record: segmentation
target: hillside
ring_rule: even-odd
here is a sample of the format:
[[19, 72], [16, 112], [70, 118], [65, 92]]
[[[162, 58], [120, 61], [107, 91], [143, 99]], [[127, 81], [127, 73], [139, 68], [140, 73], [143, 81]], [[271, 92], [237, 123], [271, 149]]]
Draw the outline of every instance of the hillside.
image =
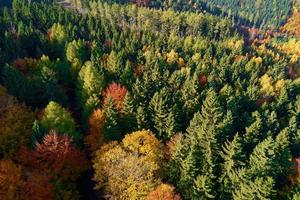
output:
[[300, 40], [297, 34], [297, 2], [285, 1], [252, 1], [207, 1], [92, 1], [81, 0], [59, 1], [41, 1], [13, 0], [11, 8], [0, 8], [0, 200], [95, 200], [99, 199], [122, 200], [270, 200], [300, 200], [300, 194], [300, 54]]

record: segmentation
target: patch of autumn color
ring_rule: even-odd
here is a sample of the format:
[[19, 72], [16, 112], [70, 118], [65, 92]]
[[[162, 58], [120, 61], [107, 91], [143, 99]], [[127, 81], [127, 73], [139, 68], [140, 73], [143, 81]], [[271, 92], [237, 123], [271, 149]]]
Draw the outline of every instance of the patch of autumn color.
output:
[[119, 84], [115, 83], [111, 83], [105, 90], [102, 95], [103, 95], [104, 99], [104, 105], [106, 105], [111, 97], [113, 101], [115, 106], [118, 111], [121, 111], [123, 107], [123, 102], [127, 92], [127, 89], [123, 86]]
[[183, 136], [183, 135], [179, 133], [180, 134], [176, 134], [170, 138], [171, 139], [167, 142], [166, 147], [166, 158], [169, 160], [173, 159], [174, 153], [176, 151], [177, 145], [181, 140], [182, 142]]
[[298, 185], [300, 182], [300, 159], [299, 157], [297, 158], [293, 158], [292, 161], [292, 172], [289, 176], [289, 179], [293, 186]]
[[67, 38], [68, 37], [64, 27], [60, 24], [58, 23], [54, 23], [50, 29], [47, 34], [48, 35], [48, 39], [52, 42], [55, 41], [59, 43], [60, 43], [64, 42]]
[[20, 199], [20, 195], [19, 191], [22, 186], [24, 183], [22, 179], [22, 171], [21, 166], [15, 164], [10, 160], [0, 160], [0, 199], [7, 200], [11, 200]]
[[173, 64], [177, 62], [179, 58], [179, 54], [172, 49], [169, 53], [168, 52], [166, 56], [167, 58], [167, 63], [169, 64]]
[[22, 197], [20, 198], [23, 200], [53, 200], [55, 199], [54, 190], [54, 185], [49, 181], [51, 181], [49, 176], [45, 176], [40, 174], [36, 172], [32, 172], [26, 177], [26, 181], [20, 191]]
[[207, 83], [207, 79], [206, 75], [200, 74], [198, 79], [199, 83], [201, 86], [205, 86]]
[[254, 57], [250, 60], [253, 62], [257, 64], [258, 65], [262, 64], [263, 61], [261, 57]]
[[131, 0], [132, 2], [133, 3], [140, 7], [144, 6], [145, 7], [149, 5], [150, 0]]
[[183, 68], [185, 66], [185, 62], [183, 58], [180, 57], [178, 61], [179, 69]]
[[73, 180], [75, 180], [79, 177], [80, 173], [86, 169], [87, 165], [87, 161], [85, 157], [84, 153], [78, 150], [72, 145], [72, 141], [69, 137], [65, 136], [59, 135], [54, 131], [50, 131], [50, 133], [45, 136], [43, 141], [41, 144], [37, 143], [36, 145], [36, 149], [32, 151], [25, 147], [22, 147], [18, 156], [18, 160], [26, 166], [32, 169], [36, 169], [52, 176], [63, 177]]
[[144, 199], [149, 192], [155, 189], [160, 182], [159, 176], [161, 172], [164, 158], [163, 145], [159, 140], [155, 138], [154, 134], [149, 131], [138, 131], [127, 135], [119, 145], [117, 142], [112, 142], [101, 147], [101, 149], [96, 152], [96, 155], [93, 161], [93, 166], [95, 170], [94, 180], [96, 181], [96, 188], [98, 189], [103, 188], [106, 197], [112, 199], [135, 200]]
[[238, 40], [234, 39], [230, 39], [227, 43], [227, 46], [232, 49], [239, 49], [243, 47], [244, 45], [244, 40], [242, 39]]
[[272, 84], [273, 82], [273, 78], [267, 74], [264, 74], [260, 79], [261, 88], [261, 92], [266, 95], [269, 96], [275, 95], [274, 94], [274, 88]]
[[146, 200], [181, 200], [180, 195], [176, 194], [174, 186], [172, 186], [168, 184], [160, 184], [154, 191], [150, 192], [146, 198]]
[[110, 49], [112, 46], [112, 41], [110, 40], [105, 40], [104, 45], [104, 46], [106, 49]]
[[293, 34], [297, 34], [295, 35], [300, 36], [300, 12], [296, 10], [295, 9], [292, 15], [288, 20], [287, 22], [283, 27], [283, 31]]
[[37, 60], [33, 58], [29, 58], [25, 57], [26, 58], [17, 58], [17, 59], [13, 61], [12, 66], [17, 69], [24, 74], [24, 75], [28, 73], [28, 71], [36, 66], [38, 62]]
[[164, 148], [160, 141], [156, 138], [152, 132], [147, 130], [142, 130], [144, 131], [137, 131], [125, 136], [122, 142], [124, 147], [128, 150], [150, 161], [158, 163], [162, 160], [164, 159]]
[[17, 99], [12, 96], [7, 94], [6, 89], [0, 85], [0, 158], [12, 158], [19, 149], [20, 145], [29, 145], [31, 138], [32, 127], [35, 119], [34, 113], [29, 110], [24, 104], [20, 104]]
[[104, 143], [104, 135], [103, 130], [105, 119], [104, 112], [100, 109], [96, 109], [92, 114], [89, 119], [89, 133], [85, 138], [85, 143], [88, 145], [91, 152], [94, 152], [100, 148]]
[[200, 62], [201, 58], [201, 54], [199, 53], [195, 53], [192, 57], [192, 61], [196, 63]]
[[300, 76], [300, 70], [296, 67], [290, 66], [288, 69], [288, 73], [290, 77], [294, 79]]
[[139, 64], [135, 67], [134, 72], [137, 77], [140, 77], [142, 75], [144, 67], [144, 65], [140, 64]]
[[279, 91], [283, 88], [285, 84], [285, 80], [283, 79], [281, 79], [276, 82], [274, 87], [275, 91]]

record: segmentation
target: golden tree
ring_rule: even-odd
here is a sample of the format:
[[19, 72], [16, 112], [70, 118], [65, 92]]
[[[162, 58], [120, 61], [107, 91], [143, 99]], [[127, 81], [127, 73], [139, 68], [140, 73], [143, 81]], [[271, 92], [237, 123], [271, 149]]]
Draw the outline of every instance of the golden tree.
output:
[[91, 152], [95, 152], [97, 150], [103, 145], [104, 141], [104, 137], [103, 128], [105, 120], [104, 112], [100, 109], [96, 109], [92, 114], [89, 119], [89, 133], [85, 138], [85, 142], [89, 147]]
[[96, 155], [93, 161], [94, 165], [93, 166], [95, 170], [94, 180], [97, 182], [96, 187], [97, 189], [104, 188], [105, 194], [107, 198], [116, 199], [131, 200], [144, 199], [148, 193], [156, 187], [160, 182], [160, 176], [162, 169], [164, 158], [163, 144], [149, 131], [144, 130], [135, 132], [126, 136], [121, 143], [114, 142], [104, 145], [101, 149], [96, 152]]

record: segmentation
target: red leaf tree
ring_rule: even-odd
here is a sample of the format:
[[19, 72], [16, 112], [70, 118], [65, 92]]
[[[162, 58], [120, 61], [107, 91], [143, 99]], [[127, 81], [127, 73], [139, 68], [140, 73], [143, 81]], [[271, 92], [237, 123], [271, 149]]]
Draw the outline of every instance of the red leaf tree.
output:
[[37, 143], [36, 146], [36, 150], [32, 151], [23, 146], [19, 155], [19, 159], [24, 165], [29, 167], [33, 169], [37, 169], [47, 174], [59, 177], [62, 177], [73, 180], [76, 180], [82, 171], [86, 169], [87, 165], [87, 161], [83, 152], [80, 151], [73, 146], [72, 141], [69, 137], [63, 135], [59, 135], [54, 131], [50, 131], [50, 133], [46, 136], [41, 144]]
[[127, 89], [123, 86], [119, 84], [115, 83], [111, 83], [105, 90], [103, 93], [104, 101], [104, 105], [106, 105], [111, 97], [114, 102], [115, 106], [118, 111], [121, 111], [123, 107], [123, 103], [125, 96], [127, 92]]

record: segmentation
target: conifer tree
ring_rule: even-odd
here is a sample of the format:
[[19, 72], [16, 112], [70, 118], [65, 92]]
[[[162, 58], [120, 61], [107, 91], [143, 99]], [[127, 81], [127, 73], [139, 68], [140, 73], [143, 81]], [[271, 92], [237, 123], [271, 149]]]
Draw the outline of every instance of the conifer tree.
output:
[[101, 93], [105, 86], [105, 81], [104, 74], [100, 72], [97, 68], [93, 66], [91, 62], [87, 62], [82, 68], [79, 73], [77, 85], [77, 94], [79, 106], [83, 111], [83, 122], [86, 122], [87, 119], [90, 115], [93, 110], [98, 106], [100, 102], [99, 98]]
[[221, 187], [220, 194], [220, 199], [232, 199], [232, 193], [235, 187], [235, 183], [236, 173], [238, 169], [245, 166], [244, 160], [246, 158], [242, 150], [241, 139], [240, 137], [237, 133], [234, 138], [231, 142], [228, 141], [224, 143], [223, 148], [221, 155], [223, 161], [222, 166], [222, 174], [220, 178]]
[[110, 97], [107, 102], [107, 103], [104, 108], [105, 121], [104, 126], [104, 137], [106, 141], [114, 140], [118, 140], [121, 139], [122, 135], [121, 128], [119, 122], [119, 116], [116, 109], [113, 101], [111, 97]]
[[123, 108], [121, 112], [122, 114], [122, 127], [124, 127], [125, 131], [126, 132], [128, 133], [136, 129], [137, 127], [136, 115], [136, 111], [134, 103], [134, 101], [132, 98], [131, 94], [128, 91], [125, 96], [123, 104]]
[[273, 178], [269, 177], [264, 178], [262, 177], [257, 177], [252, 181], [242, 181], [239, 186], [235, 188], [235, 190], [233, 194], [233, 200], [241, 200], [258, 199], [265, 200], [269, 199], [273, 199], [274, 195], [275, 195], [274, 188], [274, 182]]

